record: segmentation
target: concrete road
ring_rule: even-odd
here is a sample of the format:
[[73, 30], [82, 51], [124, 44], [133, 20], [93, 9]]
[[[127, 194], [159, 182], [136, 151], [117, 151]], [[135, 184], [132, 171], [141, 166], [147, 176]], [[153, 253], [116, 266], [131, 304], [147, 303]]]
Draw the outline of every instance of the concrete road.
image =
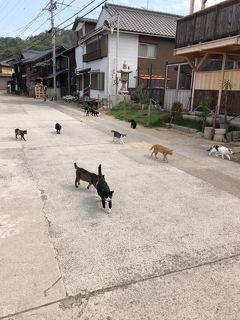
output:
[[[240, 309], [240, 243], [239, 239], [240, 229], [240, 179], [239, 164], [226, 160], [208, 157], [206, 150], [212, 143], [195, 134], [185, 134], [168, 129], [152, 130], [138, 126], [136, 130], [129, 129], [129, 124], [102, 115], [98, 117], [88, 117], [78, 108], [72, 105], [38, 101], [19, 97], [2, 96], [0, 98], [0, 172], [1, 185], [0, 220], [0, 319], [43, 319], [126, 320], [130, 319], [193, 320], [228, 320], [239, 319]], [[74, 185], [75, 173], [73, 162], [95, 173], [100, 162], [109, 186], [114, 190], [112, 213], [107, 215], [103, 210], [93, 185], [88, 191], [84, 181], [77, 190]], [[174, 153], [167, 163], [150, 158], [149, 147], [155, 142], [174, 148]], [[111, 128], [127, 134], [125, 145], [112, 142]], [[14, 136], [15, 127], [28, 130], [27, 141], [17, 141]], [[63, 125], [61, 135], [57, 135], [53, 127], [57, 121]]]

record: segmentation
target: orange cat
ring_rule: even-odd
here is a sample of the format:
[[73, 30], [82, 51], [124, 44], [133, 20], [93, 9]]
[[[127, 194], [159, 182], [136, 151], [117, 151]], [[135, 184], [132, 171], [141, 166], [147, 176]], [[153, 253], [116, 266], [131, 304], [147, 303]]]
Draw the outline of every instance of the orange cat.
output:
[[159, 144], [157, 144], [153, 145], [150, 149], [151, 150], [153, 149], [151, 156], [153, 156], [154, 153], [156, 158], [157, 158], [158, 151], [159, 153], [160, 151], [163, 155], [163, 160], [167, 161], [168, 163], [167, 155], [171, 155], [173, 154], [173, 150], [169, 148]]

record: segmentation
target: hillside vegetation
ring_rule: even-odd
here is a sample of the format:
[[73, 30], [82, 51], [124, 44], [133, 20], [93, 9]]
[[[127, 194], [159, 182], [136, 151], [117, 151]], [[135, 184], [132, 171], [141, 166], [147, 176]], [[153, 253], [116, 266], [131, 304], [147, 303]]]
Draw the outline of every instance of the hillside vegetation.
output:
[[[51, 35], [47, 32], [43, 32], [39, 34], [28, 38], [28, 39], [24, 40], [20, 38], [6, 37], [0, 37], [0, 61], [10, 58], [18, 58], [21, 51], [26, 50], [44, 50], [50, 48], [52, 45], [52, 39]], [[62, 45], [68, 49], [74, 46], [74, 34], [73, 30], [58, 30], [56, 37], [56, 45]]]

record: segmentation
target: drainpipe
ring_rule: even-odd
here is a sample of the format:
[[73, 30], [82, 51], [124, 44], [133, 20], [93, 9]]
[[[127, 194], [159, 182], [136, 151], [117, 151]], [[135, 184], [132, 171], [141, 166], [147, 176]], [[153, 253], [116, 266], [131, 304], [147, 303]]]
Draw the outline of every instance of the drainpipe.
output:
[[192, 14], [194, 12], [194, 8], [195, 0], [190, 0], [190, 7], [189, 14]]
[[202, 0], [201, 5], [201, 10], [205, 9], [205, 7], [207, 0]]

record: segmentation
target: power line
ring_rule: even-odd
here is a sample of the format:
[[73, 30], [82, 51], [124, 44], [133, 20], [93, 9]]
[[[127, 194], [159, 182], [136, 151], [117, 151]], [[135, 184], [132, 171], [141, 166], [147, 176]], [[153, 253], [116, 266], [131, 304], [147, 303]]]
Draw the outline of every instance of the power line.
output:
[[18, 3], [13, 5], [11, 8], [4, 16], [0, 21], [1, 23], [9, 16], [10, 12], [11, 14], [17, 10], [15, 9], [18, 9], [20, 3], [21, 6], [21, 1], [24, 1], [22, 0], [20, 1], [18, 1]]
[[[83, 18], [93, 11], [106, 2], [108, 0], [103, 0], [102, 2], [88, 12], [80, 17], [78, 18], [81, 19]], [[67, 28], [69, 26], [73, 24], [71, 23], [63, 27], [63, 29]], [[67, 21], [70, 19], [66, 20], [65, 23]], [[79, 12], [82, 11], [81, 9]], [[65, 22], [62, 23], [60, 25], [64, 23]], [[96, 0], [92, 1], [93, 2]]]
[[[95, 1], [96, 0], [92, 0], [91, 2], [80, 10], [74, 15], [67, 19], [56, 27], [55, 30], [56, 33], [57, 31], [56, 29], [61, 25], [69, 20], [74, 17]], [[48, 39], [49, 37], [48, 35], [43, 38], [39, 39], [37, 39], [26, 49], [30, 49], [37, 44], [43, 41]], [[80, 19], [86, 16], [96, 9], [108, 0], [103, 0], [103, 1], [89, 11], [85, 14], [78, 18]], [[73, 22], [71, 22], [71, 23], [59, 29], [64, 29], [73, 24]]]
[[25, 39], [28, 40], [33, 36], [34, 36], [34, 33], [39, 30], [42, 26], [46, 24], [47, 21], [48, 23], [49, 19], [49, 18], [45, 20], [41, 25], [36, 28], [38, 29], [36, 29]]
[[67, 8], [71, 6], [72, 3], [76, 1], [77, 0], [73, 0], [68, 4], [62, 4], [66, 6], [54, 15], [55, 16], [59, 14], [63, 11], [67, 9]]
[[[93, 0], [91, 1], [84, 7], [74, 14], [74, 15], [67, 19], [57, 26], [58, 27], [68, 21], [74, 17], [79, 13], [85, 9], [91, 4], [97, 0]], [[103, 1], [105, 2], [108, 0]]]
[[43, 12], [44, 9], [45, 11], [48, 5], [48, 2], [43, 9], [38, 13], [36, 17], [35, 17], [26, 25], [22, 28], [22, 33], [21, 31], [18, 35], [20, 38], [21, 34], [22, 34], [32, 25], [42, 16], [46, 13]]

